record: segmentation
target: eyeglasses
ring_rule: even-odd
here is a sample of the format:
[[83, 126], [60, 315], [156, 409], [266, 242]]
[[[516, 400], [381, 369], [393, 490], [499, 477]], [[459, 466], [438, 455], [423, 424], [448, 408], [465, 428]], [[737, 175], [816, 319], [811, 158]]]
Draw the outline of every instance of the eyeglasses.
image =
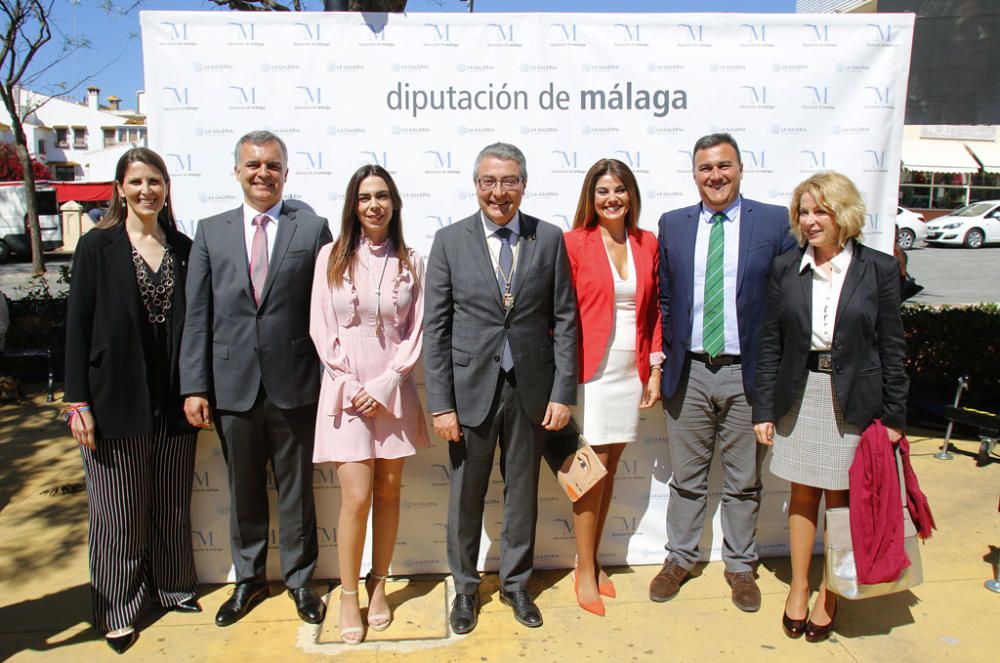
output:
[[508, 176], [498, 180], [493, 177], [481, 177], [476, 180], [478, 186], [481, 191], [485, 192], [494, 190], [498, 183], [502, 191], [512, 191], [517, 189], [520, 185], [522, 181], [521, 177]]

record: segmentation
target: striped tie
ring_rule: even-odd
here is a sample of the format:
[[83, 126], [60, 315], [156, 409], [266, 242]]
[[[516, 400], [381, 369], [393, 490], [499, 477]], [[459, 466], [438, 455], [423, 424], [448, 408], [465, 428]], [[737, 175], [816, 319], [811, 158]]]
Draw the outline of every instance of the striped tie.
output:
[[728, 219], [724, 213], [718, 212], [712, 216], [712, 228], [710, 234], [705, 277], [703, 321], [703, 348], [710, 357], [718, 356], [725, 348], [724, 291], [724, 222]]

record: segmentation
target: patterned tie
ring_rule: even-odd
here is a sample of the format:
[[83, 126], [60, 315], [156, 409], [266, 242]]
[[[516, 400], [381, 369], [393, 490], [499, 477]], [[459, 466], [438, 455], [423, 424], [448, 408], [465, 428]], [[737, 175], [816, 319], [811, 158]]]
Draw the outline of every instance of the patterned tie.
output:
[[[506, 278], [512, 278], [513, 260], [513, 252], [510, 242], [513, 232], [505, 226], [494, 232], [501, 242], [501, 247], [498, 260], [499, 266], [497, 278], [502, 298], [506, 291]], [[514, 365], [509, 341], [506, 337], [501, 359], [501, 368], [508, 373]]]
[[254, 217], [252, 223], [256, 228], [252, 242], [250, 262], [250, 273], [256, 302], [259, 305], [268, 272], [268, 253], [266, 227], [270, 220], [269, 216], [261, 214]]
[[725, 213], [718, 212], [712, 216], [712, 227], [710, 234], [705, 276], [703, 320], [703, 348], [710, 357], [714, 357], [721, 353], [725, 348], [724, 291], [724, 224], [727, 219]]

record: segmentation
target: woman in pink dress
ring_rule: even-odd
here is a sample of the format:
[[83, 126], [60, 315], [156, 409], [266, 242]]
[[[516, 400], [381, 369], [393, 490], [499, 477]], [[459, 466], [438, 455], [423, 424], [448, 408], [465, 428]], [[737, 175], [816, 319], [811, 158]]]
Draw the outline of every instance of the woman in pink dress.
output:
[[402, 202], [397, 188], [388, 172], [376, 165], [366, 165], [353, 174], [347, 186], [339, 239], [321, 249], [317, 260], [312, 293], [310, 332], [324, 368], [318, 409], [314, 463], [334, 462], [343, 494], [338, 523], [338, 558], [342, 585], [339, 622], [342, 641], [349, 644], [360, 644], [364, 634], [358, 598], [358, 580], [369, 511], [373, 512], [372, 569], [364, 580], [368, 596], [368, 627], [381, 632], [393, 621], [383, 587], [391, 562], [399, 522], [400, 486], [405, 458], [429, 444], [423, 412], [411, 371], [421, 355], [423, 324], [423, 260], [403, 242], [400, 213]]

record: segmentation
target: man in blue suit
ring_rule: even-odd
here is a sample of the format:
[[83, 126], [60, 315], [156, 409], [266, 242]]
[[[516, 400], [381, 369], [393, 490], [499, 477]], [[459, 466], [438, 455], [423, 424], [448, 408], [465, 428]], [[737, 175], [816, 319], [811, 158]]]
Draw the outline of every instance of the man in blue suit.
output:
[[697, 562], [707, 503], [709, 468], [717, 447], [724, 470], [722, 502], [723, 557], [734, 604], [743, 611], [758, 611], [761, 595], [754, 574], [756, 526], [761, 492], [760, 467], [764, 449], [756, 444], [750, 419], [757, 346], [771, 264], [775, 257], [794, 246], [786, 208], [749, 200], [740, 195], [742, 164], [738, 145], [730, 134], [722, 133], [700, 137], [693, 150], [693, 174], [702, 202], [666, 213], [659, 220], [660, 268], [660, 300], [665, 361], [662, 387], [672, 473], [667, 513], [668, 557], [649, 587], [650, 600], [664, 602], [675, 596]]

